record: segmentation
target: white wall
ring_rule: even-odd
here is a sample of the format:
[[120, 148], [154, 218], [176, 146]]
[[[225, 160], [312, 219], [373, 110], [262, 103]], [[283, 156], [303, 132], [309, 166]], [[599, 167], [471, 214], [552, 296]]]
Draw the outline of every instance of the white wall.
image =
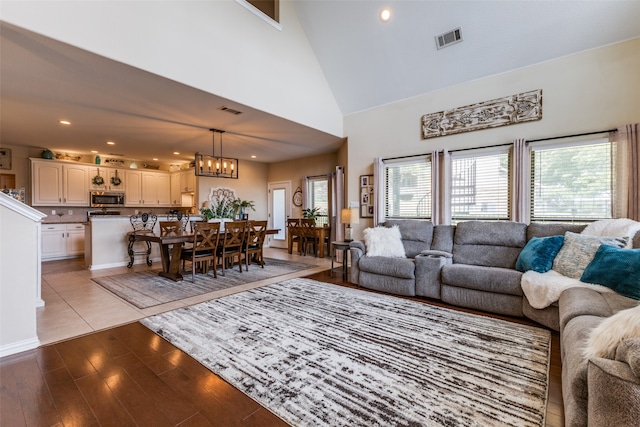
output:
[[39, 346], [36, 325], [36, 304], [38, 304], [40, 283], [39, 221], [43, 215], [24, 204], [20, 209], [29, 210], [33, 218], [29, 218], [15, 210], [7, 207], [20, 202], [6, 201], [8, 197], [1, 195], [5, 200], [0, 202], [0, 357], [34, 348]]
[[[640, 38], [510, 72], [467, 83], [345, 117], [345, 133], [348, 137], [348, 200], [357, 200], [359, 175], [373, 173], [372, 161], [374, 157], [389, 157], [428, 153], [436, 149], [454, 149], [508, 143], [517, 138], [535, 139], [610, 129], [640, 121]], [[493, 99], [536, 89], [543, 89], [543, 118], [539, 121], [425, 140], [421, 139], [420, 119], [422, 115]], [[361, 230], [373, 224], [371, 219], [357, 225], [356, 236], [361, 239]]]
[[233, 0], [197, 1], [55, 1], [2, 1], [0, 18], [4, 21], [202, 90], [338, 136], [343, 134], [342, 115], [298, 20], [290, 1], [280, 1], [280, 20], [282, 31], [276, 29]]

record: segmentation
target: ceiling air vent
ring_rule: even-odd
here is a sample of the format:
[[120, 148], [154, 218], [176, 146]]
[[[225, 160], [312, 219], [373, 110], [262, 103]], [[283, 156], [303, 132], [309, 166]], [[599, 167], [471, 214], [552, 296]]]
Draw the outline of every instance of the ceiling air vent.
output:
[[435, 36], [437, 48], [439, 49], [461, 42], [462, 38], [461, 27], [452, 30], [448, 32]]
[[231, 114], [237, 115], [242, 114], [242, 112], [237, 110], [233, 109], [223, 106], [219, 108], [219, 110], [227, 112]]

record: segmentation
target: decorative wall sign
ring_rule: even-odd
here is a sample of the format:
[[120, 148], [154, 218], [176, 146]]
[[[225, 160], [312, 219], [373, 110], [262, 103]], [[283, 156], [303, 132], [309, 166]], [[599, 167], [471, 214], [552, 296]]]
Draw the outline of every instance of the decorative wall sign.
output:
[[542, 119], [542, 90], [540, 89], [470, 105], [440, 112], [425, 115], [421, 117], [422, 139], [425, 139], [465, 132], [497, 127]]

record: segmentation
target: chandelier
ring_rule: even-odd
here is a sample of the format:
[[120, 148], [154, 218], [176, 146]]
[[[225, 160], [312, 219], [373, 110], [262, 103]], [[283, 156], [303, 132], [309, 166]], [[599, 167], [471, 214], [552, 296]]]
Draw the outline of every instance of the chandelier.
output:
[[[212, 133], [212, 156], [200, 153], [195, 153], [195, 175], [199, 176], [238, 179], [238, 159], [222, 157], [222, 134], [226, 131], [212, 128], [213, 129], [209, 129]], [[215, 146], [215, 135], [220, 134], [220, 155], [216, 157]]]

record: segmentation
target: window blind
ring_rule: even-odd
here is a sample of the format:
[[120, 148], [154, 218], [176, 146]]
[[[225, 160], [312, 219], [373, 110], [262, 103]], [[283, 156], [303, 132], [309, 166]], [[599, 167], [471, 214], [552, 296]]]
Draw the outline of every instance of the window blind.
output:
[[499, 149], [487, 150], [470, 150], [452, 154], [450, 185], [449, 191], [451, 208], [452, 223], [467, 220], [508, 220], [510, 216], [510, 181], [509, 148], [504, 147]]
[[415, 158], [405, 159], [401, 161], [385, 161], [385, 217], [391, 219], [430, 219], [432, 212], [431, 189], [431, 156], [420, 156]]
[[531, 170], [531, 221], [551, 221], [555, 220], [574, 221], [587, 221], [612, 218], [613, 180], [613, 144], [606, 139], [532, 147]]

